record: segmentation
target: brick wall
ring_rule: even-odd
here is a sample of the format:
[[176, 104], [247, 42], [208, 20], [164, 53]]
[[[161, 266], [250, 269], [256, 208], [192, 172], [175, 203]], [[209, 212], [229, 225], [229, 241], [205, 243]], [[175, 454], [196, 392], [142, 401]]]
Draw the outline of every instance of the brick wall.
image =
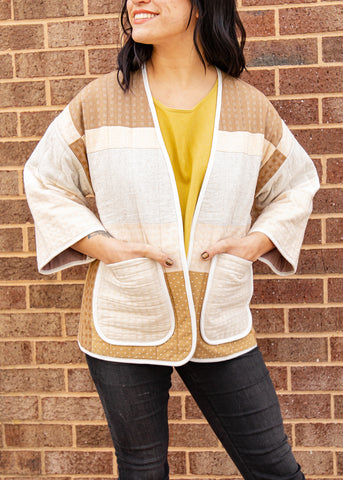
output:
[[[0, 418], [0, 480], [39, 478], [65, 480], [112, 479], [116, 478], [116, 465], [101, 407], [76, 341], [78, 314], [85, 268], [76, 268], [48, 277], [40, 276], [36, 270], [32, 221], [24, 196], [22, 174], [24, 162], [51, 121], [69, 100], [90, 80], [114, 68], [119, 25], [118, 20], [119, 0], [0, 0], [0, 343]], [[343, 10], [342, 1], [242, 0], [241, 9], [249, 37], [246, 50], [251, 71], [243, 77], [270, 97], [301, 143], [314, 158], [323, 185], [314, 202], [314, 211], [308, 227], [297, 274], [287, 279], [276, 278], [263, 264], [257, 264], [253, 311], [260, 344], [278, 392], [290, 441], [309, 479], [343, 479], [343, 274], [343, 186], [342, 171], [343, 149]], [[170, 401], [170, 460], [172, 479], [239, 479], [238, 473], [224, 452], [181, 382], [175, 376]]]

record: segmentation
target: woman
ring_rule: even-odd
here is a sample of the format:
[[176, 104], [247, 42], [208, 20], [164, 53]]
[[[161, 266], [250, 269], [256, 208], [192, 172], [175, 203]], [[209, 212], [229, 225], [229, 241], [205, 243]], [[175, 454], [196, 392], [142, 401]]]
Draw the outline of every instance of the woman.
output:
[[[256, 346], [249, 305], [252, 294], [252, 263], [259, 258], [280, 276], [295, 273], [299, 251], [318, 181], [312, 162], [262, 94], [238, 79], [245, 66], [243, 52], [245, 33], [232, 0], [126, 0], [121, 16], [127, 39], [119, 55], [118, 79], [114, 72], [90, 83], [52, 123], [25, 167], [26, 190], [36, 225], [38, 265], [41, 273], [51, 273], [76, 264], [90, 263], [83, 299], [79, 335], [80, 348], [84, 351], [106, 414], [116, 452], [120, 479], [163, 480], [168, 478], [167, 450], [168, 446], [167, 404], [172, 367], [176, 368], [217, 435], [245, 479], [304, 479], [284, 434], [277, 397], [262, 358]], [[95, 194], [99, 218], [88, 209], [86, 197]]]

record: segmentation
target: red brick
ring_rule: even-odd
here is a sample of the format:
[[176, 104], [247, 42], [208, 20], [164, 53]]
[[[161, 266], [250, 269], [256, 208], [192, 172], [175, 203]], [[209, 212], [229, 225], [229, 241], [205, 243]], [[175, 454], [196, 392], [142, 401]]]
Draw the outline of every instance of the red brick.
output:
[[51, 341], [39, 342], [36, 343], [36, 360], [37, 364], [50, 364], [54, 363], [58, 364], [77, 363], [82, 363], [84, 360], [84, 355], [81, 351], [76, 341], [53, 341], [49, 340]]
[[254, 70], [244, 71], [240, 78], [253, 86], [257, 88], [261, 91], [266, 95], [275, 95], [275, 74], [274, 70], [260, 70], [256, 69]]
[[342, 29], [342, 23], [343, 7], [340, 5], [325, 5], [327, 6], [304, 7], [279, 9], [280, 34], [283, 35], [302, 34], [324, 32], [331, 32]]
[[205, 418], [192, 396], [188, 395], [187, 395], [185, 399], [185, 401], [186, 419], [203, 419]]
[[317, 173], [319, 177], [320, 182], [322, 183], [323, 179], [323, 170], [322, 163], [320, 158], [316, 158], [312, 157], [312, 159], [317, 171]]
[[12, 59], [11, 55], [7, 54], [0, 56], [0, 78], [3, 79], [8, 79], [13, 77], [13, 72]]
[[44, 35], [43, 26], [39, 25], [13, 25], [9, 26], [0, 26], [0, 50], [11, 50], [34, 49], [40, 49], [44, 47]]
[[23, 82], [5, 83], [1, 85], [0, 107], [4, 108], [11, 107], [38, 106], [45, 105], [46, 100], [45, 95], [45, 87], [44, 82]]
[[27, 112], [20, 113], [21, 128], [21, 132], [23, 137], [37, 136], [41, 136], [44, 134], [48, 127], [60, 112], [60, 111], [52, 110], [54, 111]]
[[33, 447], [68, 447], [72, 446], [72, 427], [65, 425], [46, 425], [26, 424], [24, 425], [5, 425], [5, 437], [7, 446], [12, 447], [24, 447], [28, 448]]
[[331, 357], [332, 361], [343, 361], [343, 337], [334, 337], [330, 339], [331, 347]]
[[101, 420], [105, 419], [101, 403], [98, 397], [50, 397], [42, 399], [42, 418], [45, 420], [54, 420], [71, 421], [78, 420], [82, 421]]
[[64, 390], [64, 373], [62, 369], [15, 369], [7, 370], [0, 371], [0, 389], [4, 392], [56, 392]]
[[16, 171], [0, 171], [0, 195], [18, 195], [19, 193], [18, 176], [18, 172]]
[[85, 280], [89, 265], [80, 265], [70, 268], [66, 269], [62, 271], [62, 280]]
[[60, 17], [79, 16], [84, 14], [83, 7], [83, 0], [41, 0], [32, 2], [31, 0], [13, 0], [14, 8], [14, 18], [18, 20], [41, 18], [43, 19], [51, 17]]
[[316, 124], [319, 122], [318, 105], [318, 99], [293, 99], [291, 100], [276, 100], [272, 101], [274, 106], [282, 118], [287, 124], [292, 125]]
[[343, 453], [341, 452], [337, 452], [336, 456], [337, 458], [337, 471], [338, 475], [343, 475]]
[[247, 37], [260, 37], [271, 36], [275, 35], [275, 14], [273, 10], [258, 10], [256, 11], [240, 11], [240, 17], [243, 23], [247, 33]]
[[343, 278], [329, 278], [328, 283], [328, 292], [329, 302], [342, 302], [343, 298], [343, 293], [342, 295], [343, 289]]
[[299, 263], [297, 271], [298, 274], [310, 274], [333, 273], [342, 273], [343, 257], [343, 249], [334, 248], [336, 249], [325, 249], [303, 250], [301, 252]]
[[[17, 114], [15, 113], [10, 112], [6, 112], [4, 113], [0, 113], [0, 137], [15, 137], [17, 134]], [[1, 101], [4, 101], [0, 95], [0, 107], [1, 105]], [[4, 83], [3, 85], [2, 83], [2, 89], [3, 87]], [[0, 160], [1, 162], [1, 158], [0, 156]], [[1, 147], [1, 142], [0, 145]]]
[[[24, 142], [26, 141], [20, 142], [0, 142], [0, 167], [17, 166], [23, 166], [26, 161], [32, 152], [35, 146], [36, 146], [36, 142], [30, 141]], [[16, 113], [14, 114], [16, 119], [15, 122], [17, 121]], [[0, 116], [0, 123], [1, 121], [1, 114]], [[15, 125], [15, 132], [16, 130], [16, 123]]]
[[182, 392], [187, 391], [187, 387], [184, 384], [182, 380], [179, 376], [175, 370], [174, 370], [171, 377], [172, 383], [171, 391], [177, 391]]
[[339, 36], [337, 37], [332, 37], [322, 38], [322, 57], [324, 62], [343, 62], [343, 36]]
[[343, 212], [343, 190], [339, 188], [332, 188], [328, 189], [321, 189], [316, 195], [314, 199], [313, 208], [313, 213], [339, 213]]
[[25, 287], [21, 286], [0, 286], [0, 309], [24, 309], [26, 306], [25, 291], [26, 291]]
[[320, 128], [322, 129], [315, 129], [297, 130], [293, 132], [296, 138], [303, 147], [308, 153], [317, 155], [322, 154], [340, 154], [343, 150], [343, 128], [330, 128], [326, 129]]
[[170, 424], [169, 427], [170, 439], [169, 444], [173, 447], [214, 447], [218, 445], [218, 441], [217, 438], [210, 427], [206, 424]]
[[322, 102], [323, 106], [323, 122], [330, 123], [343, 123], [343, 112], [342, 114], [343, 106], [343, 98], [337, 97], [332, 97], [330, 98], [324, 98]]
[[318, 67], [300, 68], [280, 69], [280, 94], [293, 94], [300, 95], [304, 93], [340, 93], [343, 79], [343, 67], [336, 66], [338, 67]]
[[8, 474], [23, 475], [21, 474], [39, 475], [41, 472], [41, 452], [25, 451], [0, 451], [0, 470], [2, 474]]
[[[343, 158], [329, 158], [327, 161], [327, 183], [332, 184], [339, 183], [343, 183]], [[342, 110], [343, 108], [343, 101], [342, 103]], [[343, 121], [343, 116], [342, 118], [342, 123]]]
[[[42, 275], [38, 273], [37, 268], [37, 263], [35, 257], [28, 257], [24, 258], [16, 257], [9, 257], [1, 258], [0, 256], [0, 280], [5, 280], [9, 281], [18, 280], [42, 280]], [[54, 278], [54, 275], [46, 277], [49, 278]]]
[[1, 223], [6, 224], [19, 224], [32, 223], [32, 218], [29, 209], [25, 200], [0, 200], [0, 217], [2, 221]]
[[172, 475], [179, 475], [186, 474], [186, 456], [185, 452], [173, 451], [168, 453], [168, 462], [170, 469], [171, 476]]
[[6, 20], [11, 18], [11, 0], [0, 0], [0, 20]]
[[75, 368], [71, 369], [68, 369], [68, 391], [73, 392], [95, 392], [96, 390], [92, 379], [89, 373], [88, 369], [82, 368]]
[[111, 44], [116, 44], [120, 43], [119, 34], [119, 26], [118, 19], [106, 18], [108, 19], [104, 19], [83, 21], [79, 21], [52, 23], [48, 25], [48, 40], [50, 48], [54, 48], [78, 46], [86, 46], [93, 45], [97, 46]]
[[334, 398], [334, 414], [335, 412], [334, 418], [341, 419], [343, 418], [343, 395], [335, 395]]
[[284, 331], [284, 313], [283, 309], [258, 309], [254, 308], [251, 310], [253, 318], [253, 323], [256, 333], [275, 333]]
[[343, 218], [330, 218], [326, 219], [326, 241], [329, 243], [338, 243], [342, 242], [343, 238]]
[[310, 302], [321, 303], [323, 300], [323, 285], [321, 280], [303, 279], [304, 280], [296, 279], [292, 280], [279, 279], [275, 280], [255, 280], [255, 290], [252, 302], [254, 304], [277, 303], [275, 304], [286, 303], [312, 303]]
[[33, 354], [32, 343], [25, 341], [11, 341], [9, 342], [1, 342], [0, 359], [0, 364], [4, 366], [13, 365], [28, 364], [32, 363], [33, 357], [32, 359]]
[[88, 54], [89, 58], [89, 68], [90, 74], [96, 75], [105, 74], [115, 70], [117, 64], [117, 60], [118, 48], [107, 48], [105, 49], [93, 49], [89, 50]]
[[319, 423], [317, 424], [300, 424], [296, 425], [295, 429], [296, 439], [296, 444], [300, 446], [311, 447], [343, 447], [343, 424], [323, 424]]
[[68, 336], [76, 336], [78, 333], [78, 327], [80, 319], [80, 314], [78, 313], [67, 313], [65, 316], [66, 328], [66, 332]]
[[119, 13], [121, 10], [121, 0], [89, 0], [88, 3], [88, 8], [89, 14], [100, 14]]
[[325, 391], [330, 390], [338, 391], [343, 389], [343, 367], [335, 366], [309, 366], [305, 367], [291, 367], [291, 377], [293, 390]]
[[4, 396], [0, 398], [0, 419], [2, 422], [6, 421], [33, 420], [38, 419], [38, 398], [33, 396], [15, 396]]
[[301, 65], [317, 63], [318, 59], [317, 43], [315, 39], [309, 39], [282, 40], [254, 41], [247, 41], [245, 51], [246, 58], [248, 67], [283, 65]]
[[51, 80], [50, 83], [51, 97], [51, 101], [52, 105], [65, 105], [71, 101], [81, 89], [85, 87], [89, 82], [93, 80], [92, 78], [78, 78], [74, 79], [67, 79]]
[[239, 472], [226, 452], [220, 451], [203, 451], [201, 452], [190, 452], [189, 455], [190, 467], [190, 471], [192, 474], [203, 475], [237, 475]]
[[333, 474], [333, 452], [307, 451], [294, 451], [296, 459], [301, 466], [303, 471], [308, 475], [329, 475]]
[[309, 362], [324, 361], [328, 360], [327, 341], [323, 338], [305, 338], [269, 338], [259, 339], [258, 343], [266, 362]]
[[273, 383], [276, 390], [287, 390], [287, 367], [277, 367], [268, 365], [268, 369]]
[[17, 75], [19, 78], [28, 77], [43, 77], [69, 75], [78, 75], [85, 74], [85, 65], [84, 52], [77, 50], [71, 51], [53, 51], [45, 52], [23, 53], [16, 55], [16, 65]]
[[319, 219], [310, 219], [307, 225], [303, 243], [306, 244], [320, 244], [322, 243], [321, 236], [322, 233], [321, 228], [321, 220]]
[[81, 304], [81, 299], [83, 287], [82, 285], [34, 285], [29, 287], [30, 297], [30, 306], [33, 308], [79, 308]]
[[55, 313], [14, 313], [12, 314], [4, 314], [0, 315], [1, 330], [0, 331], [0, 337], [9, 337], [13, 338], [24, 337], [38, 337], [61, 336], [61, 319], [59, 314]]
[[28, 239], [28, 250], [29, 252], [33, 252], [35, 253], [36, 248], [35, 235], [35, 231], [34, 227], [30, 227], [27, 229]]
[[299, 395], [292, 394], [288, 395], [283, 394], [279, 395], [279, 399], [284, 420], [285, 419], [289, 419], [304, 418], [308, 419], [317, 418], [331, 418], [331, 399], [330, 395], [311, 394]]
[[171, 420], [181, 420], [182, 416], [182, 411], [181, 398], [178, 396], [170, 396], [168, 404], [168, 418]]
[[110, 434], [109, 429], [107, 425], [80, 425], [76, 427], [76, 443], [77, 447], [85, 448], [109, 448], [113, 447], [113, 445]]
[[334, 332], [343, 330], [343, 308], [307, 308], [293, 309], [289, 309], [289, 328], [290, 332]]
[[113, 473], [113, 456], [112, 452], [79, 452], [73, 451], [55, 452], [47, 451], [45, 454], [45, 458], [46, 472], [49, 474], [76, 474], [74, 475], [83, 474], [91, 475], [94, 474], [99, 475], [103, 474], [104, 475]]

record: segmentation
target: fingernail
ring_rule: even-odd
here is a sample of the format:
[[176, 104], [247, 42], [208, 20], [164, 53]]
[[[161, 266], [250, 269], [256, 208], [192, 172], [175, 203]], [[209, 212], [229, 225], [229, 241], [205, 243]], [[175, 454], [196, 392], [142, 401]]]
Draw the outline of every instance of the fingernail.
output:
[[172, 266], [174, 262], [173, 261], [173, 260], [168, 258], [165, 263], [166, 263], [167, 266]]
[[202, 253], [201, 256], [202, 259], [205, 260], [209, 258], [209, 255], [206, 251]]

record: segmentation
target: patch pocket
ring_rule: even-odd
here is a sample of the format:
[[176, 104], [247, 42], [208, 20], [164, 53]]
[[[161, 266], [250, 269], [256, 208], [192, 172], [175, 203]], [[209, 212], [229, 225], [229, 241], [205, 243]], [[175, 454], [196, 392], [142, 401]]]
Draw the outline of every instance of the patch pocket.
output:
[[202, 309], [200, 321], [200, 328], [203, 339], [209, 344], [215, 345], [233, 341], [240, 339], [247, 335], [250, 331], [252, 326], [252, 319], [249, 305], [253, 292], [253, 282], [252, 263], [248, 260], [229, 254], [218, 254], [212, 260], [205, 294]]
[[105, 342], [115, 345], [140, 346], [151, 346], [163, 344], [172, 336], [175, 326], [174, 312], [166, 283], [162, 266], [158, 263], [148, 258], [136, 258], [129, 260], [107, 265], [101, 262], [98, 270], [93, 293], [93, 315], [96, 331]]

